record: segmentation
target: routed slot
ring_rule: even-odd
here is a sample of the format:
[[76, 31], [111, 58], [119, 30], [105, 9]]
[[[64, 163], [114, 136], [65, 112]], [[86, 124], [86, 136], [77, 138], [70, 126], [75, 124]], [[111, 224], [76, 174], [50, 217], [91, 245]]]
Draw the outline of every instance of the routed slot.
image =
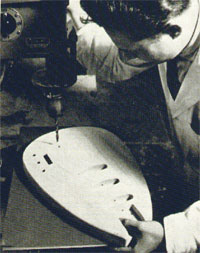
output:
[[109, 179], [102, 182], [101, 181], [101, 186], [104, 186], [112, 184], [117, 184], [121, 181], [120, 180], [116, 178], [117, 179]]
[[50, 158], [46, 153], [44, 156], [45, 161], [49, 164], [49, 165], [53, 163]]
[[131, 214], [135, 216], [137, 220], [142, 221], [144, 221], [145, 220], [143, 216], [140, 212], [136, 207], [136, 206], [132, 204], [129, 210], [130, 210]]
[[115, 202], [129, 201], [129, 200], [133, 199], [133, 195], [131, 194], [125, 194], [127, 195], [122, 195], [115, 198], [114, 201]]

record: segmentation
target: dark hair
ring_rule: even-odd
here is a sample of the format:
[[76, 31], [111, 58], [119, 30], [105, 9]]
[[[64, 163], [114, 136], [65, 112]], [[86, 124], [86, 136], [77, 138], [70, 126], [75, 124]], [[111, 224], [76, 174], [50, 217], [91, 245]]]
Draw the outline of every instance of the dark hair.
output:
[[166, 24], [170, 17], [174, 17], [180, 15], [184, 10], [188, 8], [190, 0], [81, 0], [81, 4], [83, 8], [88, 14], [92, 19], [95, 22], [106, 29], [123, 32], [128, 35], [132, 39], [136, 41], [159, 34], [161, 32], [170, 34], [170, 36], [174, 38], [177, 37], [181, 30], [179, 26], [171, 26]]

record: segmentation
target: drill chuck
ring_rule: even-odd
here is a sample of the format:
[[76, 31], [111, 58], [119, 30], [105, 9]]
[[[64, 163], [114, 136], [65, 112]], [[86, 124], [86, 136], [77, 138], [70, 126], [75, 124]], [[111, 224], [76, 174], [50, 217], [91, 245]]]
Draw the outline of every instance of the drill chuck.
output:
[[50, 117], [55, 118], [53, 119], [57, 119], [57, 118], [62, 116], [63, 114], [63, 109], [64, 111], [63, 104], [63, 99], [61, 95], [55, 95], [49, 94], [51, 95], [47, 96], [47, 102], [46, 109]]

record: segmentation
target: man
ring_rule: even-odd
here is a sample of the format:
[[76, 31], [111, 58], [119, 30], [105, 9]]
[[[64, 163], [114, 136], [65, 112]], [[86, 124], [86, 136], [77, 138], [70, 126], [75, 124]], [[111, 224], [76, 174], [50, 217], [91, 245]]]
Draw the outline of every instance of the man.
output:
[[[80, 8], [79, 1], [72, 0], [68, 8], [78, 37], [77, 46], [77, 58], [91, 73], [95, 73], [98, 81], [106, 81], [110, 83], [114, 83], [126, 81], [141, 73], [145, 73], [149, 69], [157, 65], [166, 103], [172, 134], [181, 148], [181, 153], [183, 162], [181, 174], [187, 184], [198, 187], [199, 145], [199, 122], [200, 86], [200, 5], [199, 0], [182, 0], [176, 1], [166, 0], [146, 1], [104, 0], [80, 1], [85, 12]], [[200, 243], [200, 201], [196, 201], [184, 211], [164, 217], [164, 229], [167, 252], [196, 252]], [[151, 252], [159, 245], [163, 237], [162, 225], [157, 222], [135, 222], [126, 220], [122, 222], [132, 235], [137, 228], [142, 234], [132, 252]], [[87, 22], [87, 13], [93, 22]]]

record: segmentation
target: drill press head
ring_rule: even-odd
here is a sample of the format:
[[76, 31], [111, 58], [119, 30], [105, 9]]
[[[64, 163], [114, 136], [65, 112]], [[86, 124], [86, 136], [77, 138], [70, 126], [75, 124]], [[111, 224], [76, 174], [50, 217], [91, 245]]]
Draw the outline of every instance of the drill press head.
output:
[[70, 0], [2, 0], [1, 9], [1, 34], [0, 38], [1, 44], [0, 50], [1, 58], [4, 61], [17, 60], [21, 58], [46, 58], [46, 64], [45, 68], [38, 71], [32, 76], [32, 83], [40, 89], [47, 99], [46, 109], [50, 116], [55, 119], [56, 131], [56, 138], [58, 142], [58, 117], [62, 116], [63, 109], [62, 96], [63, 89], [72, 85], [76, 82], [77, 74], [77, 62], [75, 56], [76, 51], [74, 37], [69, 38], [67, 35], [66, 21], [67, 19], [66, 8]]
[[1, 0], [1, 31], [0, 36], [1, 46], [0, 50], [1, 54], [1, 59], [7, 60], [5, 59], [15, 60], [20, 58], [45, 57], [49, 55], [55, 48], [58, 44], [62, 44], [66, 38], [66, 7], [68, 4], [68, 0], [58, 0], [60, 1], [52, 0]]
[[1, 37], [0, 35], [1, 45], [0, 52], [2, 61], [12, 60], [16, 61], [21, 58], [46, 58], [46, 64], [45, 68], [35, 73], [32, 79], [34, 85], [38, 86], [47, 99], [47, 110], [50, 116], [55, 117], [62, 115], [62, 91], [64, 87], [69, 87], [75, 83], [77, 74], [76, 72], [75, 55], [75, 43], [67, 38], [66, 17], [66, 7], [70, 1], [68, 0], [2, 0], [1, 9]]

